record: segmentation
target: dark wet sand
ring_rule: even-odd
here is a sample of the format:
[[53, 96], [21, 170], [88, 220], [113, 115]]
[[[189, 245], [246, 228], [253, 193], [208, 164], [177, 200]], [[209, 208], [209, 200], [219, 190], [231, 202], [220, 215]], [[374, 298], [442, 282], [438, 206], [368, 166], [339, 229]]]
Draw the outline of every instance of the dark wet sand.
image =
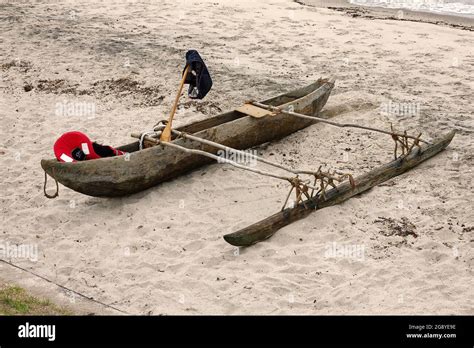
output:
[[338, 11], [343, 12], [353, 17], [360, 17], [372, 19], [382, 19], [395, 20], [430, 23], [440, 25], [445, 25], [465, 30], [474, 31], [474, 17], [470, 18], [454, 15], [440, 14], [402, 9], [394, 9], [379, 7], [364, 6], [352, 4], [347, 1], [343, 0], [295, 0], [295, 2], [305, 5], [332, 9]]

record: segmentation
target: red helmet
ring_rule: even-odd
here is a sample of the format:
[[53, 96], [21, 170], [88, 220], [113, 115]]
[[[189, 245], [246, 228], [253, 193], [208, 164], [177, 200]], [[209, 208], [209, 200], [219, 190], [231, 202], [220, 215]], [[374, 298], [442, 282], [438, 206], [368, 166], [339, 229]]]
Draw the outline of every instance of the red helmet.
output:
[[[94, 143], [83, 133], [75, 131], [65, 133], [58, 138], [54, 145], [54, 151], [57, 159], [61, 162], [74, 162], [112, 156], [122, 155], [125, 153], [108, 146], [104, 146]], [[102, 153], [102, 156], [96, 153], [95, 147]], [[100, 151], [104, 149], [109, 151]]]

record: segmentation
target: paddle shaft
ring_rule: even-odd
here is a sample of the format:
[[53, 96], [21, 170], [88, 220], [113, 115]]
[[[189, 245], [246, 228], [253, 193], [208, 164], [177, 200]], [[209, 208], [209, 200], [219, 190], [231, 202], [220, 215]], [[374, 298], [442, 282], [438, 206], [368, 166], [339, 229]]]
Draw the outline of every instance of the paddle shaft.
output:
[[177, 94], [167, 123], [161, 135], [160, 140], [165, 142], [169, 142], [171, 139], [171, 131], [172, 121], [174, 117], [177, 107], [182, 90], [189, 70], [189, 65], [187, 65], [183, 74], [180, 84], [179, 89]]

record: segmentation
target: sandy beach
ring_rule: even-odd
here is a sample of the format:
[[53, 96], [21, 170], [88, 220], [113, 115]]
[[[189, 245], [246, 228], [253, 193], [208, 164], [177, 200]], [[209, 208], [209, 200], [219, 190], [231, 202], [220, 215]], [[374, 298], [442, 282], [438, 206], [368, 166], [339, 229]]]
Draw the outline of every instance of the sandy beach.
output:
[[[343, 13], [354, 18], [378, 19], [383, 20], [396, 20], [402, 22], [411, 22], [428, 23], [450, 27], [465, 30], [474, 31], [474, 13], [469, 14], [456, 14], [448, 12], [417, 11], [404, 7], [396, 7], [397, 1], [392, 1], [394, 7], [382, 7], [375, 4], [370, 4], [372, 1], [359, 1], [355, 4], [345, 0], [294, 0], [298, 3], [308, 6], [326, 8]], [[419, 1], [418, 4], [425, 4], [429, 5], [431, 1]], [[431, 2], [433, 5], [446, 3], [448, 2]], [[412, 4], [418, 3], [413, 0]], [[469, 3], [469, 0], [463, 1]], [[402, 0], [397, 2], [401, 4]], [[365, 5], [357, 4], [360, 3]]]
[[[0, 258], [26, 269], [29, 273], [0, 262], [0, 280], [14, 283], [82, 313], [115, 314], [474, 314], [473, 275], [474, 218], [473, 211], [474, 35], [468, 22], [430, 23], [379, 18], [371, 12], [362, 16], [287, 0], [140, 1], [98, 2], [77, 0], [49, 3], [0, 1], [0, 116], [2, 124], [0, 142], [1, 209], [0, 251], [22, 245], [32, 248], [27, 255], [4, 255]], [[213, 90], [200, 102], [182, 97], [174, 125], [181, 125], [241, 106], [246, 99], [264, 99], [315, 81], [319, 77], [336, 77], [336, 85], [325, 109], [336, 120], [389, 129], [391, 122], [398, 130], [421, 131], [427, 140], [454, 129], [458, 132], [448, 149], [412, 170], [346, 202], [322, 210], [284, 228], [268, 240], [248, 248], [234, 248], [221, 237], [279, 211], [288, 189], [277, 180], [213, 164], [148, 190], [123, 198], [106, 199], [84, 196], [61, 185], [58, 198], [49, 201], [43, 194], [42, 158], [53, 158], [53, 143], [63, 132], [78, 130], [103, 143], [115, 146], [131, 142], [130, 132], [143, 132], [168, 115], [177, 89], [186, 50], [197, 49], [206, 61], [214, 82]], [[343, 130], [319, 123], [284, 138], [257, 148], [259, 155], [287, 165], [318, 169], [321, 164], [358, 175], [393, 159], [393, 143], [389, 136], [351, 129]], [[382, 111], [388, 104], [413, 106], [411, 115]], [[70, 115], [60, 107], [69, 104], [90, 106]], [[59, 284], [100, 302], [95, 303], [55, 285]], [[47, 189], [53, 191], [55, 183], [50, 181]]]

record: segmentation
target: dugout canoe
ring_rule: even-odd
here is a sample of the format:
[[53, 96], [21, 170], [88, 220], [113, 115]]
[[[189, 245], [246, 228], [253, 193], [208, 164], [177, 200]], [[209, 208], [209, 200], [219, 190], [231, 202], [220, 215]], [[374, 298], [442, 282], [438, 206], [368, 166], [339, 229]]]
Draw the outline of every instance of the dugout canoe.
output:
[[[191, 170], [212, 162], [213, 160], [199, 155], [187, 153], [161, 145], [139, 150], [139, 142], [137, 141], [116, 148], [130, 153], [126, 156], [111, 157], [71, 163], [60, 162], [55, 159], [43, 159], [40, 164], [46, 173], [68, 188], [87, 195], [98, 197], [113, 197], [129, 195], [152, 187], [160, 183], [177, 177]], [[284, 137], [317, 122], [312, 120], [296, 118], [285, 114], [256, 118], [235, 110], [183, 126], [175, 129], [238, 149], [246, 149]], [[334, 85], [334, 79], [318, 79], [317, 81], [305, 87], [262, 101], [264, 104], [287, 107], [293, 106], [294, 111], [308, 115], [318, 115], [326, 103]], [[201, 143], [180, 138], [172, 140], [176, 144], [217, 154], [217, 149]]]

